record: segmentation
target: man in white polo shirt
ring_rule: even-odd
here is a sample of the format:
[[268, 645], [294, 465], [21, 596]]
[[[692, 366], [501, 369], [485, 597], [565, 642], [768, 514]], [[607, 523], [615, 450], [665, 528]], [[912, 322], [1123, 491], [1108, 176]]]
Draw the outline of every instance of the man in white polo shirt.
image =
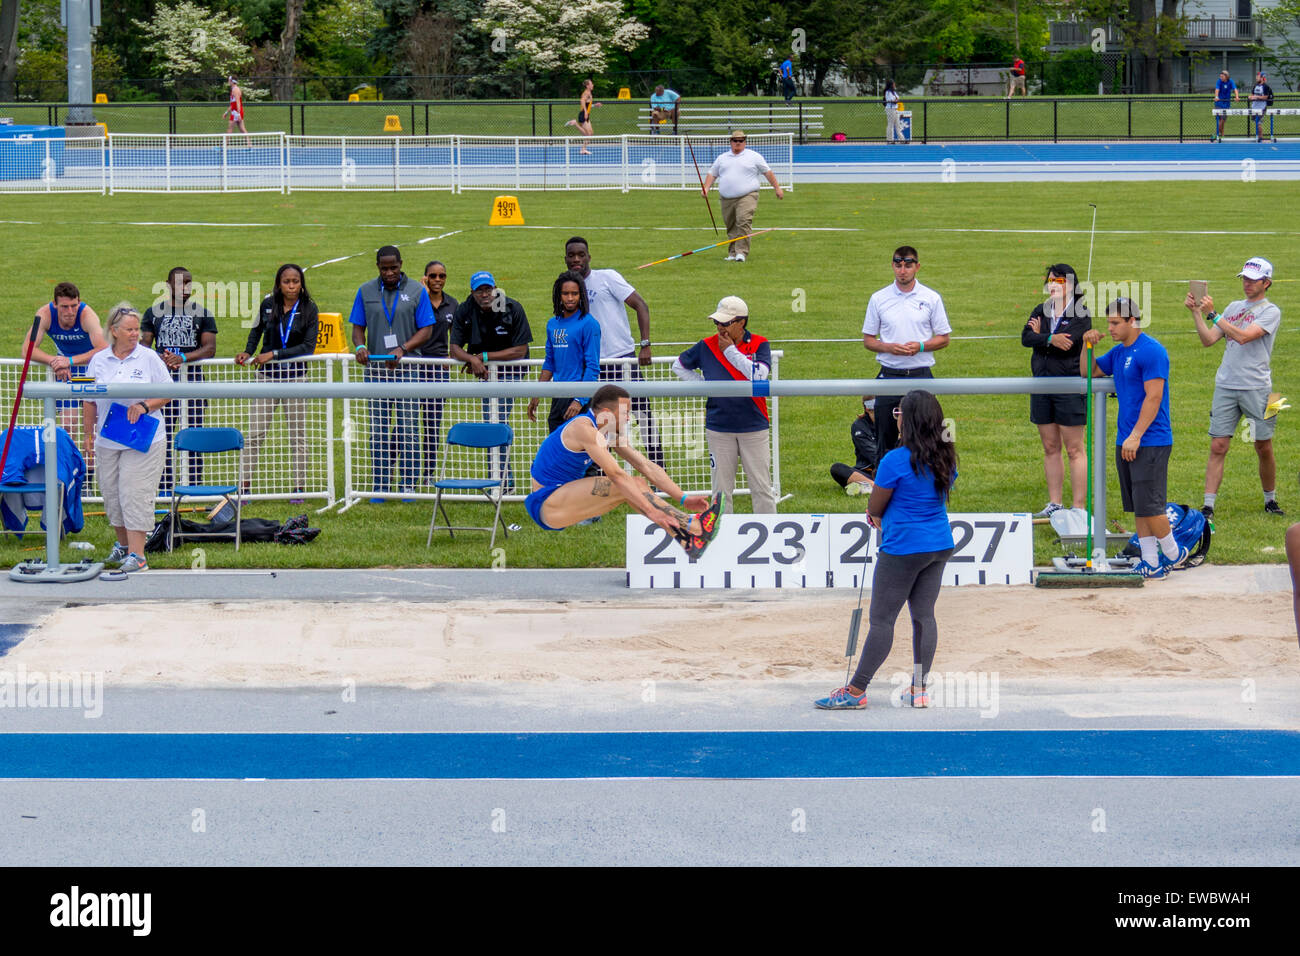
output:
[[[864, 347], [875, 354], [880, 367], [877, 378], [933, 378], [934, 352], [947, 346], [951, 329], [941, 297], [938, 293], [916, 280], [920, 257], [912, 246], [902, 246], [895, 250], [892, 258], [895, 282], [871, 295], [862, 332]], [[895, 411], [901, 403], [902, 395], [882, 396], [877, 397], [875, 416], [877, 461], [896, 446], [899, 436]]]
[[[637, 367], [651, 365], [650, 313], [646, 302], [618, 271], [611, 269], [592, 269], [588, 241], [580, 236], [573, 236], [565, 245], [565, 267], [582, 276], [587, 293], [589, 313], [596, 319], [601, 329], [600, 359], [630, 359], [636, 356], [636, 363], [603, 364], [599, 373], [599, 381], [640, 380], [642, 376]], [[663, 468], [664, 462], [662, 446], [658, 438], [648, 397], [633, 397], [631, 401], [631, 416], [638, 421], [647, 456], [651, 462]], [[640, 335], [639, 342], [634, 343], [629, 325], [627, 311], [628, 306], [634, 311]]]
[[1253, 441], [1257, 455], [1266, 513], [1281, 516], [1285, 514], [1276, 500], [1276, 464], [1272, 441], [1278, 412], [1270, 408], [1271, 376], [1271, 356], [1281, 321], [1280, 309], [1266, 298], [1272, 282], [1273, 268], [1269, 260], [1253, 256], [1238, 274], [1242, 281], [1244, 298], [1231, 302], [1220, 315], [1213, 311], [1213, 299], [1206, 294], [1198, 303], [1190, 291], [1184, 302], [1191, 311], [1200, 340], [1207, 349], [1223, 339], [1227, 344], [1216, 376], [1210, 418], [1210, 453], [1205, 477], [1203, 513], [1212, 519], [1224, 470], [1226, 457], [1243, 414], [1251, 421], [1249, 436]]
[[[730, 152], [718, 155], [702, 183], [705, 197], [715, 181], [718, 185], [721, 210], [729, 239], [749, 235], [757, 205], [762, 176], [773, 186], [777, 199], [783, 199], [784, 194], [777, 178], [762, 155], [746, 147], [746, 134], [741, 130], [734, 130], [730, 137]], [[745, 262], [750, 244], [747, 237], [728, 245], [727, 261]]]

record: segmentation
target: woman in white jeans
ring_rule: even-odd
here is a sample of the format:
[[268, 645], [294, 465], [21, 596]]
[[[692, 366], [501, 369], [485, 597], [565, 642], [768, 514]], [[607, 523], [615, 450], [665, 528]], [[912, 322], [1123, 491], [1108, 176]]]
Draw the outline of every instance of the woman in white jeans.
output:
[[899, 106], [900, 98], [896, 90], [894, 81], [891, 79], [886, 81], [883, 99], [887, 122], [886, 141], [891, 143], [903, 141], [901, 127]]
[[[167, 453], [166, 433], [159, 410], [171, 400], [155, 398], [118, 401], [111, 399], [95, 400], [92, 412], [99, 483], [103, 495], [107, 519], [118, 539], [107, 559], [128, 573], [149, 569], [143, 556], [146, 537], [155, 525], [154, 504]], [[172, 383], [167, 367], [155, 351], [140, 344], [140, 315], [129, 303], [121, 302], [110, 311], [105, 331], [111, 347], [96, 353], [87, 366], [87, 374], [98, 384]], [[143, 452], [103, 436], [105, 420], [114, 404], [124, 406], [127, 421], [134, 426], [146, 414], [158, 422], [150, 446]]]

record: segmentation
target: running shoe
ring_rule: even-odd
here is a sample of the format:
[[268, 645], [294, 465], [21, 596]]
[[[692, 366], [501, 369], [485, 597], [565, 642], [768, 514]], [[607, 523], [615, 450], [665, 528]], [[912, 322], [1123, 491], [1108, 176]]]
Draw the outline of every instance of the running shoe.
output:
[[718, 492], [707, 509], [695, 516], [700, 520], [701, 533], [697, 535], [679, 528], [674, 536], [682, 546], [691, 562], [697, 561], [715, 537], [720, 527], [720, 520], [725, 510], [725, 493]]
[[869, 481], [864, 482], [850, 481], [845, 486], [845, 491], [848, 496], [852, 496], [869, 495], [874, 488], [874, 484]]
[[736, 257], [734, 253], [725, 256], [724, 261], [735, 261]]
[[1057, 511], [1063, 510], [1064, 505], [1053, 502], [1049, 502], [1043, 509], [1033, 515], [1034, 518], [1048, 518]]
[[746, 253], [737, 253], [735, 257], [735, 261], [742, 262], [746, 261]]
[[1200, 510], [1207, 520], [1213, 519], [1214, 515], [1214, 506], [1206, 504], [1201, 507]]
[[127, 546], [117, 541], [105, 560], [105, 564], [121, 564], [128, 555], [128, 551]]
[[913, 693], [910, 687], [903, 691], [901, 699], [903, 705], [915, 708], [929, 708], [928, 690], [923, 689], [918, 693]]
[[1190, 557], [1190, 551], [1186, 546], [1179, 545], [1177, 558], [1169, 559], [1161, 551], [1160, 556], [1160, 562], [1162, 566], [1167, 568], [1172, 571], [1185, 568], [1187, 562]]
[[130, 552], [122, 563], [120, 569], [123, 573], [130, 573], [149, 570], [146, 560], [140, 555]]
[[842, 709], [866, 709], [868, 705], [866, 692], [860, 695], [853, 695], [846, 685], [834, 691], [827, 697], [814, 701], [816, 708], [829, 710]]
[[1156, 579], [1161, 579], [1167, 577], [1170, 572], [1168, 559], [1165, 559], [1162, 554], [1158, 559], [1158, 564], [1153, 566], [1144, 561], [1140, 561], [1135, 565], [1134, 570], [1141, 576], [1145, 578]]
[[1265, 503], [1264, 508], [1265, 513], [1280, 516], [1284, 516], [1285, 512], [1281, 509], [1276, 500], [1270, 500]]

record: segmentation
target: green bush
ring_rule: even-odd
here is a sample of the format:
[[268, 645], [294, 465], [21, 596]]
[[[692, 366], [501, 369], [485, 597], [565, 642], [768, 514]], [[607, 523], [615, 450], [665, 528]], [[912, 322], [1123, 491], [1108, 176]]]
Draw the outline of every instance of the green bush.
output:
[[1097, 94], [1099, 83], [1103, 80], [1103, 64], [1101, 58], [1088, 47], [1057, 53], [1047, 61], [1043, 94], [1053, 96]]

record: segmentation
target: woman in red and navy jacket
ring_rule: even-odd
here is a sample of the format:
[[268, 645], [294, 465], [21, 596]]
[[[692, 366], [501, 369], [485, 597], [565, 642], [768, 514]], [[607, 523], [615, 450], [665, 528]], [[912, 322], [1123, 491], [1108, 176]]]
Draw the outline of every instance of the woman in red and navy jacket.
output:
[[[761, 397], [729, 398], [712, 398], [707, 399], [705, 425], [711, 461], [713, 492], [723, 491], [730, 498], [735, 488], [737, 460], [743, 464], [750, 492], [753, 513], [776, 513], [776, 502], [772, 491], [769, 435], [770, 423], [766, 398]], [[727, 296], [720, 301], [716, 310], [710, 317], [718, 333], [699, 342], [678, 356], [672, 370], [684, 381], [761, 381], [770, 377], [771, 351], [768, 340], [747, 330], [748, 306], [739, 297]]]

